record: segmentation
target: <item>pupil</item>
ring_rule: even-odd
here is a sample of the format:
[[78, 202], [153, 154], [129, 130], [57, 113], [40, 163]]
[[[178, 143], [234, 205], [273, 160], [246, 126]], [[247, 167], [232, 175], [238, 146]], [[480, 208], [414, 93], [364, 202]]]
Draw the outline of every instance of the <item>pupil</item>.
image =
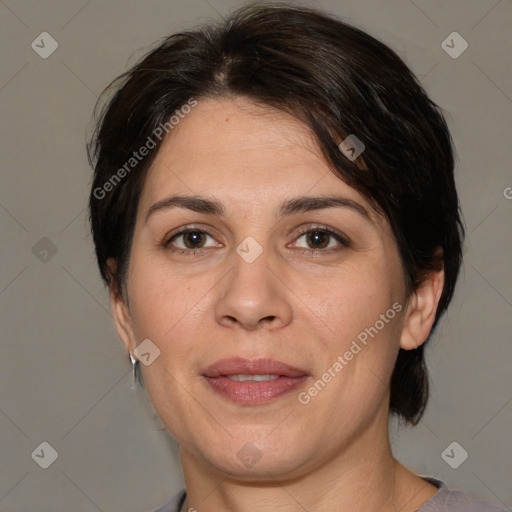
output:
[[198, 232], [188, 232], [187, 234], [186, 232], [184, 239], [185, 245], [189, 248], [197, 248], [197, 244], [203, 245], [204, 241], [204, 236], [202, 233]]
[[329, 235], [326, 234], [319, 231], [314, 231], [309, 234], [308, 239], [308, 243], [311, 245], [316, 245], [316, 248], [323, 248], [327, 246], [328, 244]]

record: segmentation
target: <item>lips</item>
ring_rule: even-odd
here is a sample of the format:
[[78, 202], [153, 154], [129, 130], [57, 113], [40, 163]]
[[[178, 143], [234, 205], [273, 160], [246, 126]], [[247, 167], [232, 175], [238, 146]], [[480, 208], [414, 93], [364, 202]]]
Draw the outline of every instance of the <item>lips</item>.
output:
[[258, 359], [250, 360], [242, 358], [221, 359], [207, 368], [203, 374], [207, 377], [214, 377], [234, 375], [240, 374], [245, 375], [275, 375], [295, 378], [307, 375], [307, 372], [289, 365], [282, 362], [270, 359]]
[[213, 391], [232, 401], [249, 405], [254, 405], [266, 403], [286, 394], [300, 386], [309, 376], [306, 371], [276, 360], [268, 359], [257, 359], [251, 360], [240, 358], [221, 359], [203, 371], [203, 375]]

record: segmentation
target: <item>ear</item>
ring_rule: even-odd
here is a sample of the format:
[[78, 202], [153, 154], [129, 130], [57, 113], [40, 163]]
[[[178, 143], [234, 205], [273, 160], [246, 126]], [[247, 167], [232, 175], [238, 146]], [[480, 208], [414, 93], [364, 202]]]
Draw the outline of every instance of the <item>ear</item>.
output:
[[107, 263], [109, 268], [109, 279], [110, 283], [109, 290], [111, 307], [116, 328], [118, 335], [126, 349], [128, 353], [132, 353], [136, 347], [135, 337], [132, 329], [130, 312], [127, 300], [123, 295], [122, 290], [119, 290], [114, 279], [116, 265], [116, 261], [110, 258]]
[[444, 268], [440, 270], [432, 271], [417, 288], [412, 294], [404, 316], [404, 322], [400, 342], [400, 348], [407, 350], [415, 349], [426, 341], [429, 335], [436, 316], [437, 308], [443, 290], [444, 282]]

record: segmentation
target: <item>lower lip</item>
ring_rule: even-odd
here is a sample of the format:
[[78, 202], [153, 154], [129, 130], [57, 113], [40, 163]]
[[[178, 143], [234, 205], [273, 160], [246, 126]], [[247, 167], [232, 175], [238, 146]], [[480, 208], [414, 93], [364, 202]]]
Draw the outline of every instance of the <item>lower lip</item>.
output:
[[224, 376], [216, 377], [205, 377], [207, 381], [214, 391], [235, 402], [250, 405], [256, 405], [265, 403], [294, 390], [302, 384], [307, 379], [306, 375], [299, 377], [289, 377], [281, 376], [276, 379], [258, 382], [254, 381], [236, 381]]

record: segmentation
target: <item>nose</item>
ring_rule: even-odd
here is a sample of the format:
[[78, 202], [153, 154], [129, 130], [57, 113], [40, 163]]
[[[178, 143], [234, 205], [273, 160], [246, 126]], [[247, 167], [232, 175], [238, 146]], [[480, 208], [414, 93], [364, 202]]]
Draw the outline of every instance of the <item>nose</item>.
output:
[[248, 330], [254, 330], [262, 328], [273, 329], [286, 326], [293, 320], [293, 309], [290, 301], [291, 291], [285, 286], [286, 278], [282, 269], [271, 268], [271, 260], [264, 251], [255, 261], [247, 262], [235, 252], [233, 256], [233, 267], [224, 280], [215, 307], [216, 320], [220, 325], [231, 328], [242, 328]]

